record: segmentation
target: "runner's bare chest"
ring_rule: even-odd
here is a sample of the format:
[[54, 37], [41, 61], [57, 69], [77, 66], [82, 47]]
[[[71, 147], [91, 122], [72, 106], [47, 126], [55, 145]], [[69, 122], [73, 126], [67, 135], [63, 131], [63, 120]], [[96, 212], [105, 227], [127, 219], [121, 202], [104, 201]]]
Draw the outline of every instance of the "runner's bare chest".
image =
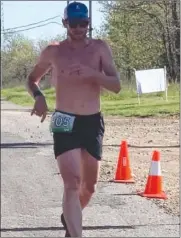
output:
[[99, 54], [97, 46], [94, 44], [92, 44], [76, 49], [63, 44], [57, 47], [56, 53], [55, 55], [53, 64], [55, 69], [57, 73], [61, 70], [67, 71], [66, 70], [70, 65], [75, 64], [82, 64], [89, 67], [99, 71], [101, 71], [101, 61], [100, 54]]

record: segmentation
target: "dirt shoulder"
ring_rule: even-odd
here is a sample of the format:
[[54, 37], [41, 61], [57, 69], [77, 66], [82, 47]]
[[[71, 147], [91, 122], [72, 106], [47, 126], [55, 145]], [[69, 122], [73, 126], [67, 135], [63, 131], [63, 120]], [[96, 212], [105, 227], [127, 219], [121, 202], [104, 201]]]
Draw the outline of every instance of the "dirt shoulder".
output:
[[[153, 150], [159, 150], [161, 154], [161, 167], [163, 179], [163, 184], [164, 190], [168, 196], [168, 200], [154, 200], [158, 205], [164, 208], [167, 212], [179, 215], [179, 143], [179, 120], [176, 118], [150, 118], [138, 119], [134, 118], [128, 119], [122, 118], [122, 119], [111, 117], [105, 118], [106, 130], [104, 142], [104, 160], [101, 172], [101, 179], [106, 180], [113, 179], [116, 167], [116, 163], [118, 158], [119, 148], [111, 145], [119, 145], [122, 140], [127, 140], [128, 144], [133, 145], [129, 147], [129, 153], [132, 171], [135, 176], [135, 184], [130, 185], [135, 192], [138, 190], [144, 190], [151, 162], [152, 154]], [[138, 146], [138, 148], [134, 148], [134, 146]], [[149, 147], [151, 148], [144, 148]]]

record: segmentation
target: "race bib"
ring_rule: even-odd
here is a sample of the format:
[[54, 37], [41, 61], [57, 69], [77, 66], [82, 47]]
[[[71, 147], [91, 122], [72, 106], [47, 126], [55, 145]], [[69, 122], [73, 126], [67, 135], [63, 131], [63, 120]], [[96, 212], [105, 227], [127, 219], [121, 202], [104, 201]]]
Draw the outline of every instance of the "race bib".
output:
[[60, 132], [65, 132], [69, 133], [72, 132], [74, 124], [75, 118], [75, 117], [70, 115], [64, 114], [60, 112], [56, 112], [52, 115], [50, 128], [53, 133]]

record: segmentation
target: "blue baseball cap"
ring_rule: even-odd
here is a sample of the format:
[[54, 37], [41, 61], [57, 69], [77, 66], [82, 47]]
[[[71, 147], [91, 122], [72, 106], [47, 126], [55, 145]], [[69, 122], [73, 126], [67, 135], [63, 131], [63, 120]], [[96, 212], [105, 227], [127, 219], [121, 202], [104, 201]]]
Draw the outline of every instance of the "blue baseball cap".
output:
[[65, 21], [67, 19], [72, 19], [70, 20], [77, 19], [87, 19], [89, 18], [88, 13], [88, 9], [85, 4], [78, 2], [75, 2], [71, 3], [65, 8], [64, 13], [64, 17]]

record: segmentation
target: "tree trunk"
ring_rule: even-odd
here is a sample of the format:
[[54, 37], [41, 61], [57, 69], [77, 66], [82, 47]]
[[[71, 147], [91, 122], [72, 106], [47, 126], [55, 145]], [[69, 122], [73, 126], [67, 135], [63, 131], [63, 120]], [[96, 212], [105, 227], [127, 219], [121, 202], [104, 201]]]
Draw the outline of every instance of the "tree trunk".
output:
[[171, 6], [172, 26], [173, 31], [172, 32], [173, 51], [174, 57], [174, 66], [175, 78], [175, 82], [178, 82], [180, 79], [179, 74], [180, 76], [180, 29], [179, 31], [180, 27], [179, 20], [177, 14], [177, 3], [178, 2], [175, 1], [171, 2]]

